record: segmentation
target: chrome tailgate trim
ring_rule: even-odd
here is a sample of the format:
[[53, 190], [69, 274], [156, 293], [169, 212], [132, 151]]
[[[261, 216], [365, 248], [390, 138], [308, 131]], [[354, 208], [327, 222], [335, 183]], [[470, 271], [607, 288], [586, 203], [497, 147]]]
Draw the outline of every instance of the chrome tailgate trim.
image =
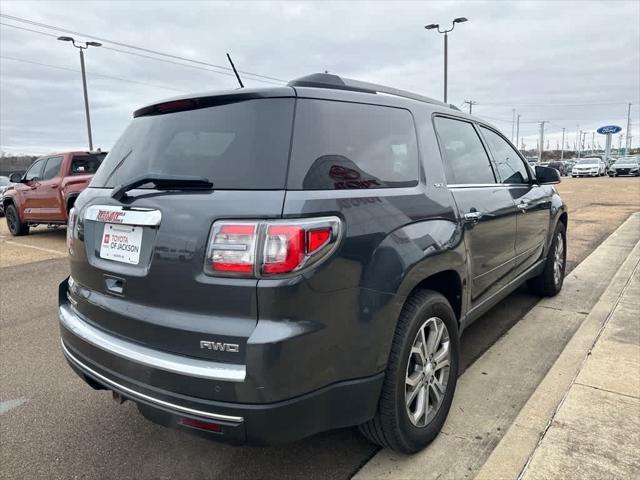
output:
[[61, 346], [64, 354], [70, 362], [79, 368], [83, 372], [88, 374], [109, 387], [132, 398], [134, 400], [140, 400], [172, 410], [184, 413], [208, 418], [216, 420], [235, 422], [239, 423], [244, 421], [243, 417], [234, 416], [219, 414], [193, 409], [162, 400], [137, 391], [120, 384], [102, 375], [83, 363], [75, 356], [71, 353], [61, 339]]
[[90, 325], [73, 312], [68, 306], [62, 305], [59, 309], [59, 315], [61, 323], [65, 328], [84, 341], [102, 350], [127, 360], [154, 368], [186, 376], [220, 381], [241, 382], [245, 380], [246, 374], [246, 365], [228, 364], [198, 359], [174, 354], [153, 349], [118, 338]]

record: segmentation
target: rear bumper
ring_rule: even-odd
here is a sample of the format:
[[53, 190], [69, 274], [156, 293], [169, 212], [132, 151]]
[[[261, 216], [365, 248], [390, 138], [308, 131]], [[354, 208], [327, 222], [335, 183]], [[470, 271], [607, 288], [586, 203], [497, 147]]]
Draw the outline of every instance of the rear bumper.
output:
[[[170, 427], [183, 428], [197, 434], [237, 444], [244, 443], [263, 445], [293, 441], [321, 431], [360, 424], [372, 418], [376, 409], [383, 380], [383, 373], [364, 378], [338, 382], [293, 398], [273, 403], [258, 403], [225, 402], [184, 393], [190, 391], [189, 384], [198, 383], [197, 391], [202, 391], [203, 382], [211, 393], [244, 383], [244, 366], [241, 374], [237, 365], [226, 371], [226, 365], [215, 362], [209, 362], [147, 349], [140, 351], [140, 346], [111, 335], [92, 326], [76, 315], [69, 304], [61, 303], [60, 308], [60, 326], [63, 352], [72, 369], [93, 388], [111, 390], [126, 399], [134, 401], [143, 415], [154, 422]], [[218, 431], [214, 433], [182, 425], [185, 419], [216, 423]], [[204, 364], [211, 364], [209, 372]]]

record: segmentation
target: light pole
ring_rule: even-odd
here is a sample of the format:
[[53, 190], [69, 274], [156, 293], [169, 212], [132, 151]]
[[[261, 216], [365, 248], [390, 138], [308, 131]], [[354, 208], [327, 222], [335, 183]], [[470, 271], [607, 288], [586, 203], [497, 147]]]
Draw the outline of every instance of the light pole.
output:
[[453, 19], [451, 29], [441, 30], [439, 24], [431, 24], [423, 27], [428, 30], [437, 29], [438, 33], [444, 34], [444, 102], [447, 103], [447, 89], [448, 67], [448, 33], [454, 30], [456, 23], [462, 23], [468, 21], [468, 19], [464, 17], [459, 17], [457, 18]]
[[565, 132], [566, 128], [564, 126], [562, 129], [562, 142], [561, 159], [559, 160], [563, 161], [564, 157], [565, 139]]
[[87, 88], [84, 57], [84, 50], [88, 49], [89, 46], [98, 47], [102, 46], [101, 43], [92, 41], [86, 42], [76, 42], [74, 38], [66, 36], [60, 36], [57, 40], [68, 42], [72, 42], [73, 46], [79, 49], [84, 97], [86, 119], [89, 144], [89, 150], [92, 151], [93, 149], [92, 135], [90, 117], [89, 109]]
[[550, 123], [547, 121], [542, 121], [538, 123], [540, 127], [539, 136], [539, 157], [538, 161], [539, 163], [543, 161], [544, 139], [544, 127], [545, 123]]

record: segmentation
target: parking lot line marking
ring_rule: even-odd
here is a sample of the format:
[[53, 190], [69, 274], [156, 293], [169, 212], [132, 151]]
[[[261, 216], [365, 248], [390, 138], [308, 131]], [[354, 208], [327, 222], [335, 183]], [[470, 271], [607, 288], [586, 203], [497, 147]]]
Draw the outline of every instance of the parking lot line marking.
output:
[[49, 249], [21, 243], [13, 241], [5, 241], [4, 243], [30, 248], [42, 251], [59, 255], [64, 256], [68, 255], [66, 253], [51, 249]]
[[12, 409], [20, 406], [28, 401], [28, 399], [24, 397], [22, 397], [17, 399], [0, 402], [0, 415], [2, 415], [6, 413], [10, 410]]

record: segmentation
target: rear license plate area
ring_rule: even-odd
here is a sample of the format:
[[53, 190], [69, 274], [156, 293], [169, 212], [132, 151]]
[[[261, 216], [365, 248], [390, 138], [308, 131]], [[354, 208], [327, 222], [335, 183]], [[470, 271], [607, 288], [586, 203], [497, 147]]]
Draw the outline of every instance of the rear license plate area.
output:
[[142, 246], [143, 226], [119, 224], [105, 223], [103, 229], [101, 240], [100, 253], [100, 258], [133, 265], [138, 265], [140, 260], [140, 253]]

